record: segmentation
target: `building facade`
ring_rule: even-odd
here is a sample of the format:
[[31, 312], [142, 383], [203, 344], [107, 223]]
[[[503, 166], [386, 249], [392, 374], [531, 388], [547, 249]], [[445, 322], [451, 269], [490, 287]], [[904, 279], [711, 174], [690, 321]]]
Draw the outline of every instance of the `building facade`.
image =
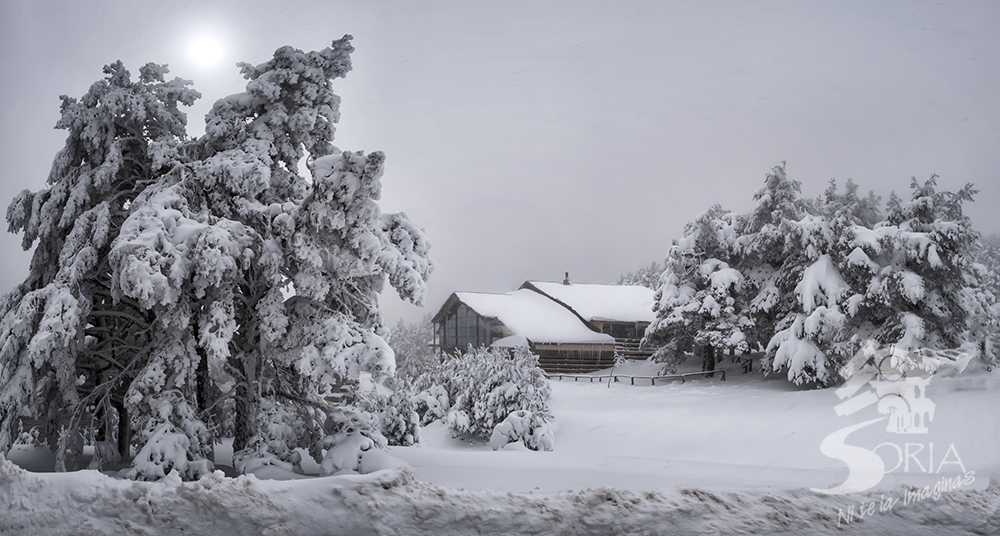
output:
[[652, 305], [654, 292], [644, 287], [582, 284], [571, 284], [568, 280], [561, 283], [527, 281], [517, 290], [503, 294], [454, 292], [433, 318], [435, 329], [434, 345], [446, 353], [459, 353], [471, 346], [529, 347], [539, 358], [541, 367], [549, 373], [591, 371], [612, 366], [616, 355], [634, 358], [646, 358], [649, 354], [639, 349], [639, 342], [646, 327], [653, 319]]

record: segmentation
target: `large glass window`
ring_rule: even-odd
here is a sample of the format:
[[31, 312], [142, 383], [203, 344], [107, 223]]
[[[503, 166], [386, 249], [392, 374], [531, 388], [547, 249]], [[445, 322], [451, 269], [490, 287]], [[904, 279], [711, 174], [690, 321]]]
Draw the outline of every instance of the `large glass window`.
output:
[[457, 335], [457, 317], [453, 312], [446, 315], [444, 345], [447, 346], [455, 346]]
[[499, 327], [493, 328], [490, 321], [482, 317], [473, 310], [464, 304], [460, 304], [452, 311], [447, 314], [443, 325], [441, 338], [443, 346], [464, 349], [470, 345], [474, 347], [487, 346], [493, 342], [492, 335], [495, 331], [499, 338]]
[[[614, 337], [620, 339], [634, 339], [642, 337], [638, 333], [636, 324], [612, 323], [610, 333]], [[607, 329], [608, 324], [605, 324], [605, 329]]]

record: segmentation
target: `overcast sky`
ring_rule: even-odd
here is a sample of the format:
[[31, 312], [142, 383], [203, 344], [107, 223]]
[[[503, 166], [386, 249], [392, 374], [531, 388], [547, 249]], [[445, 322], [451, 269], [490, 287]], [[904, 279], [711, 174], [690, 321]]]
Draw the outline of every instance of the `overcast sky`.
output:
[[[808, 197], [820, 194], [830, 178], [849, 179], [885, 197], [893, 190], [908, 197], [910, 178], [940, 174], [939, 187], [953, 190], [970, 181], [981, 191], [967, 212], [986, 235], [1000, 229], [1000, 2], [878, 1], [771, 2], [661, 1], [483, 1], [168, 1], [4, 0], [0, 4], [0, 201], [5, 206], [20, 189], [41, 189], [65, 132], [54, 130], [61, 94], [80, 97], [108, 63], [120, 58], [134, 74], [146, 62], [168, 63], [173, 75], [192, 80], [205, 97], [189, 111], [189, 134], [201, 134], [204, 114], [214, 100], [244, 89], [235, 61], [264, 62], [279, 45], [314, 51], [347, 33], [355, 37], [354, 71], [336, 84], [343, 103], [336, 143], [343, 150], [384, 150], [383, 211], [404, 211], [428, 232], [435, 265], [424, 310], [400, 304], [391, 291], [382, 301], [388, 324], [434, 312], [454, 290], [505, 292], [528, 280], [560, 280], [566, 270], [576, 282], [614, 282], [620, 274], [660, 260], [685, 223], [716, 202], [736, 212], [748, 210], [766, 172], [783, 160]], [[20, 236], [2, 235], [2, 292], [25, 278], [29, 255], [19, 250]], [[218, 61], [190, 49], [198, 37], [214, 38], [223, 47]]]

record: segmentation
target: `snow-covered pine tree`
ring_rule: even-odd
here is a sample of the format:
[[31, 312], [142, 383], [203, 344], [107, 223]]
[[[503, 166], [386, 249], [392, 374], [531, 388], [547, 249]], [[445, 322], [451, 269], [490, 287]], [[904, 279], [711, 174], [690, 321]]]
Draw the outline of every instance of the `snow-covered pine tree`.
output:
[[744, 217], [735, 248], [737, 263], [745, 278], [748, 316], [753, 319], [753, 324], [745, 332], [750, 348], [755, 350], [766, 346], [789, 310], [794, 306], [793, 290], [797, 282], [797, 273], [789, 274], [785, 266], [797, 264], [795, 258], [803, 253], [789, 243], [786, 238], [794, 231], [794, 224], [805, 214], [809, 204], [799, 197], [802, 184], [787, 177], [784, 161], [765, 176], [765, 185], [754, 193], [755, 207]]
[[[13, 423], [24, 409], [49, 418], [49, 439], [60, 457], [79, 448], [77, 424], [86, 411], [103, 430], [118, 423], [120, 444], [136, 429], [140, 455], [133, 463], [132, 478], [156, 478], [176, 468], [188, 479], [206, 471], [222, 408], [235, 405], [235, 445], [242, 458], [257, 456], [291, 457], [294, 447], [307, 446], [319, 462], [344, 432], [322, 397], [335, 383], [367, 371], [376, 376], [392, 372], [393, 364], [376, 298], [387, 280], [403, 298], [420, 303], [431, 267], [424, 233], [403, 214], [381, 214], [378, 204], [384, 155], [341, 152], [331, 144], [339, 103], [331, 82], [350, 71], [350, 35], [321, 51], [305, 53], [286, 46], [261, 66], [242, 65], [248, 91], [218, 101], [207, 118], [206, 135], [196, 141], [184, 139], [184, 116], [176, 108], [199, 96], [182, 81], [163, 82], [164, 68], [148, 64], [134, 85], [120, 63], [108, 68], [108, 79], [95, 85], [80, 103], [64, 98], [62, 125], [72, 131], [66, 147], [57, 157], [48, 191], [21, 194], [7, 211], [12, 230], [25, 230], [25, 247], [38, 243], [29, 278], [4, 300], [0, 330], [0, 452], [9, 449]], [[56, 439], [66, 407], [72, 417], [69, 427]], [[299, 175], [299, 164], [305, 158], [312, 180]], [[293, 288], [295, 296], [286, 300], [283, 290]]]
[[864, 315], [857, 315], [859, 294], [863, 295], [872, 273], [871, 265], [860, 260], [866, 256], [857, 248], [871, 235], [870, 226], [879, 219], [878, 198], [871, 192], [867, 198], [857, 197], [857, 185], [849, 180], [843, 194], [838, 193], [835, 181], [831, 180], [830, 186], [812, 206], [804, 205], [805, 212], [798, 221], [786, 220], [782, 225], [786, 229], [784, 250], [789, 252], [777, 272], [777, 280], [792, 283], [791, 300], [781, 298], [777, 303], [785, 306], [772, 308], [768, 313], [778, 319], [773, 335], [768, 342], [762, 368], [766, 372], [787, 371], [789, 380], [795, 383], [814, 382], [830, 383], [838, 378], [836, 372], [866, 339], [861, 335]]
[[[751, 349], [766, 348], [762, 369], [766, 372], [786, 372], [790, 381], [830, 384], [838, 380], [837, 370], [869, 339], [910, 349], [922, 347], [941, 349], [972, 345], [987, 364], [995, 364], [1000, 313], [986, 268], [975, 259], [985, 251], [977, 245], [978, 235], [962, 212], [962, 203], [972, 200], [975, 192], [969, 184], [957, 192], [936, 192], [936, 176], [921, 185], [913, 180], [911, 200], [905, 203], [892, 194], [884, 221], [880, 216], [878, 196], [858, 197], [857, 187], [851, 180], [840, 194], [834, 181], [818, 200], [799, 199], [800, 183], [787, 177], [783, 163], [766, 176], [765, 186], [754, 194], [756, 205], [748, 215], [733, 220], [743, 222], [735, 231], [737, 238], [727, 251], [726, 266], [742, 275], [745, 320], [737, 324]], [[699, 277], [712, 272], [700, 259], [712, 257], [695, 239], [697, 225], [690, 225], [684, 238], [669, 254], [657, 305], [657, 319], [647, 331], [646, 343], [658, 346], [661, 357], [693, 344], [692, 325], [699, 331], [695, 313], [705, 309]], [[712, 237], [712, 224], [700, 236]]]
[[718, 352], [727, 349], [747, 349], [745, 331], [750, 321], [743, 313], [742, 292], [744, 277], [738, 270], [730, 265], [740, 223], [736, 214], [725, 211], [721, 206], [715, 205], [686, 226], [684, 238], [676, 242], [666, 257], [665, 266], [655, 298], [654, 307], [656, 318], [646, 330], [643, 345], [655, 348], [654, 359], [665, 364], [664, 369], [672, 372], [686, 358], [686, 352], [694, 351], [702, 357], [704, 370], [714, 370]]
[[875, 227], [881, 251], [874, 259], [880, 268], [869, 284], [869, 290], [859, 305], [878, 321], [873, 338], [908, 349], [923, 347], [938, 349], [953, 348], [966, 344], [978, 345], [983, 361], [995, 362], [996, 311], [994, 307], [995, 299], [975, 261], [979, 236], [962, 210], [963, 203], [972, 201], [976, 192], [970, 183], [956, 192], [936, 191], [936, 175], [922, 184], [913, 179], [911, 183], [911, 200], [904, 202], [894, 196], [890, 199], [885, 220]]
[[[174, 335], [161, 341], [129, 391], [135, 404], [166, 389], [182, 389], [187, 400], [196, 399], [198, 366], [236, 402], [234, 449], [248, 455], [290, 455], [293, 448], [308, 447], [320, 463], [330, 435], [323, 395], [344, 378], [357, 378], [360, 373], [392, 374], [393, 364], [376, 298], [387, 280], [403, 298], [419, 304], [432, 266], [427, 258], [429, 243], [404, 214], [381, 214], [377, 204], [384, 159], [382, 153], [341, 152], [331, 144], [339, 103], [331, 82], [350, 71], [350, 36], [321, 51], [307, 53], [286, 46], [276, 51], [273, 59], [259, 66], [242, 65], [248, 91], [219, 100], [208, 115], [206, 134], [193, 148], [198, 159], [177, 166], [138, 200], [111, 253], [116, 292], [156, 312], [162, 327]], [[298, 165], [305, 158], [312, 180], [299, 176]], [[286, 300], [282, 290], [292, 286], [295, 296]]]
[[57, 467], [62, 470], [73, 455], [81, 451], [81, 434], [114, 444], [127, 455], [131, 432], [125, 394], [133, 378], [145, 366], [156, 316], [129, 297], [112, 297], [112, 268], [107, 261], [111, 244], [139, 195], [157, 179], [165, 161], [180, 158], [176, 149], [184, 140], [186, 118], [177, 105], [191, 105], [200, 95], [180, 79], [165, 81], [166, 67], [150, 64], [141, 68], [139, 81], [133, 81], [121, 62], [104, 67], [106, 78], [93, 84], [80, 100], [62, 96], [61, 118], [56, 126], [69, 132], [63, 149], [56, 155], [45, 190], [20, 193], [6, 212], [11, 232], [24, 232], [23, 248], [35, 247], [28, 277], [0, 302], [0, 452], [8, 452], [18, 416], [23, 412], [46, 421], [44, 436], [57, 455]]

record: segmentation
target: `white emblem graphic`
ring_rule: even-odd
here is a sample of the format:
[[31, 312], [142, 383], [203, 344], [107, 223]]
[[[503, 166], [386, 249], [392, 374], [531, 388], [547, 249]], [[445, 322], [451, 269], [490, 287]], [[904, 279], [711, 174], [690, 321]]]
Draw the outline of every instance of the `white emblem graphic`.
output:
[[929, 434], [928, 424], [934, 419], [935, 404], [926, 397], [926, 388], [940, 361], [934, 357], [938, 355], [953, 359], [952, 352], [935, 352], [927, 350], [908, 352], [892, 346], [880, 348], [877, 342], [869, 340], [839, 372], [848, 381], [835, 392], [842, 401], [834, 408], [838, 416], [847, 416], [874, 405], [883, 417], [872, 419], [837, 430], [823, 439], [819, 450], [826, 456], [843, 461], [849, 467], [849, 476], [844, 483], [829, 489], [815, 489], [811, 491], [827, 494], [845, 494], [868, 490], [881, 482], [887, 471], [883, 459], [872, 450], [846, 444], [847, 437], [856, 431], [886, 420], [886, 432], [896, 434]]

